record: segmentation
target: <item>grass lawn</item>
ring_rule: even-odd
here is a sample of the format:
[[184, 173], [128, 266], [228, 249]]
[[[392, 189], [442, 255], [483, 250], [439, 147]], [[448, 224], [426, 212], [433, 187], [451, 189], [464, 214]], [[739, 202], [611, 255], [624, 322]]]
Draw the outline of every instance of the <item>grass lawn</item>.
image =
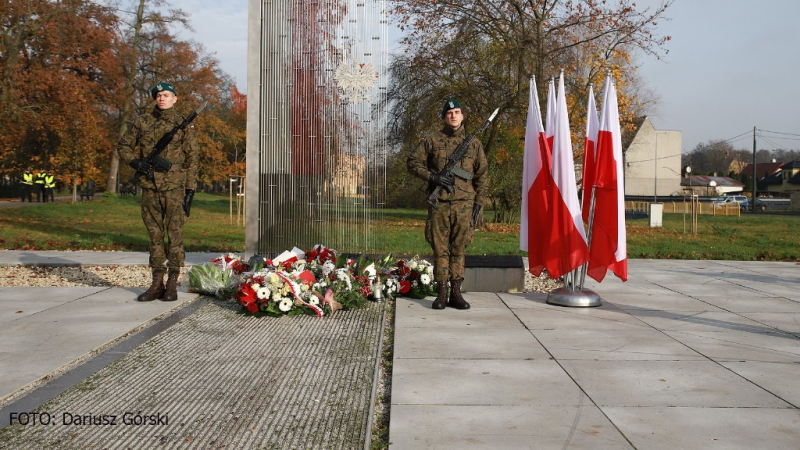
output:
[[[701, 215], [698, 220], [698, 235], [684, 233], [683, 214], [664, 214], [662, 228], [650, 228], [646, 218], [627, 221], [629, 258], [743, 260], [800, 261], [800, 215], [746, 214], [740, 217]], [[148, 243], [139, 208], [140, 197], [110, 198], [99, 196], [93, 202], [35, 204], [0, 210], [0, 248], [12, 250], [102, 250], [147, 251]], [[244, 226], [229, 225], [229, 197], [199, 193], [195, 196], [191, 217], [185, 228], [185, 248], [192, 252], [244, 252]], [[388, 253], [430, 255], [430, 248], [424, 238], [424, 224], [427, 212], [423, 210], [388, 209], [375, 229], [383, 241]], [[525, 255], [518, 250], [519, 224], [491, 224], [477, 232], [468, 252], [475, 255]]]

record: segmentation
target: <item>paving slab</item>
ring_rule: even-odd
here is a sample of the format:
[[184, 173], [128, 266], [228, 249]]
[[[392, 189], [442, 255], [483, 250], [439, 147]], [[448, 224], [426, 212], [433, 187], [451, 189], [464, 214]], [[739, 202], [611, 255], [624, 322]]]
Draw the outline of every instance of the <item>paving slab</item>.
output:
[[747, 331], [732, 330], [720, 331], [665, 331], [665, 333], [692, 349], [712, 360], [719, 362], [732, 361], [793, 362], [800, 364], [800, 341], [796, 335], [782, 332], [766, 333], [755, 333]]
[[636, 448], [652, 450], [699, 449], [749, 450], [758, 449], [781, 449], [788, 450], [797, 449], [800, 441], [800, 415], [796, 409], [752, 408], [668, 407], [607, 407], [602, 409], [609, 419]]
[[672, 337], [654, 329], [631, 330], [627, 329], [568, 329], [540, 330], [536, 332], [536, 337], [543, 347], [558, 360], [620, 360], [624, 361], [637, 360], [706, 360], [705, 356], [686, 346]]
[[181, 292], [176, 302], [137, 302], [136, 298], [145, 288], [71, 287], [33, 287], [29, 288], [0, 288], [0, 342], [4, 343], [0, 353], [0, 364], [3, 368], [0, 380], [0, 404], [5, 403], [87, 358], [100, 349], [197, 298], [197, 294]]
[[634, 449], [626, 439], [605, 416], [601, 411], [586, 399], [585, 404], [578, 406], [554, 406], [538, 405], [534, 408], [528, 406], [392, 405], [392, 438], [390, 448], [401, 450], [437, 449], [450, 450], [475, 449], [497, 450], [502, 449], [558, 449], [569, 448], [601, 450]]
[[733, 372], [759, 386], [781, 399], [795, 406], [800, 405], [800, 392], [797, 388], [797, 380], [800, 380], [800, 365], [796, 362], [772, 362], [750, 361], [730, 361], [719, 363]]
[[571, 360], [561, 362], [564, 369], [598, 406], [660, 406], [667, 407], [698, 406], [720, 408], [748, 408], [752, 407], [791, 408], [785, 401], [713, 361], [605, 361]]

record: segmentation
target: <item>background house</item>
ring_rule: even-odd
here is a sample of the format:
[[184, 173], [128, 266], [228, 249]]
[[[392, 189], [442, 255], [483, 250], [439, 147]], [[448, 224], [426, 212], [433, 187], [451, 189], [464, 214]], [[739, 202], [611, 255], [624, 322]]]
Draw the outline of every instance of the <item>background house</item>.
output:
[[636, 128], [624, 154], [625, 196], [682, 196], [681, 185], [681, 155], [682, 135], [680, 131], [664, 130], [656, 130], [648, 117], [642, 117], [635, 121]]
[[[783, 164], [773, 173], [758, 180], [758, 191], [760, 195], [765, 194], [769, 196], [782, 197], [789, 198], [792, 193], [800, 193], [800, 160], [796, 160], [788, 163]], [[761, 173], [761, 165], [759, 164], [758, 169]]]
[[741, 194], [744, 189], [744, 184], [739, 181], [728, 177], [724, 177], [703, 175], [693, 175], [681, 179], [680, 185], [686, 189], [687, 196], [690, 190], [694, 195], [712, 197], [736, 194]]

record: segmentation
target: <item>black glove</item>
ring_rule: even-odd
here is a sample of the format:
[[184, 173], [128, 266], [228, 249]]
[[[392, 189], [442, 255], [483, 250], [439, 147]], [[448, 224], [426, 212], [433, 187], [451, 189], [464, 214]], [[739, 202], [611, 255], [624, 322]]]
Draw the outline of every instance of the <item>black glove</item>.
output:
[[440, 174], [432, 173], [430, 177], [429, 181], [435, 185], [441, 186], [443, 188], [449, 193], [454, 193], [454, 187], [455, 179], [452, 173], [446, 174]]
[[483, 207], [481, 203], [477, 202], [473, 204], [473, 208], [471, 218], [471, 226], [477, 228], [481, 228], [485, 225], [483, 217]]
[[152, 170], [152, 166], [146, 161], [138, 159], [133, 159], [128, 165], [138, 172], [145, 174], [149, 174]]
[[183, 207], [186, 217], [190, 217], [190, 211], [193, 198], [195, 191], [191, 189], [186, 189], [185, 192]]

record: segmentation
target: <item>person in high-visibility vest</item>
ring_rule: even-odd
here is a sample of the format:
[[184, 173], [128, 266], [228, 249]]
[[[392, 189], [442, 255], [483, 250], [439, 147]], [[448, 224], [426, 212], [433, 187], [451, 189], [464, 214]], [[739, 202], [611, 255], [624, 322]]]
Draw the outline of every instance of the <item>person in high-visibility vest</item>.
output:
[[23, 202], [27, 199], [28, 202], [32, 202], [32, 192], [34, 181], [34, 176], [31, 168], [27, 168], [22, 177], [22, 197], [21, 201]]
[[55, 178], [53, 174], [52, 175], [52, 170], [48, 170], [45, 179], [45, 202], [49, 196], [51, 202], [54, 202]]
[[22, 188], [21, 201], [24, 202], [27, 197], [28, 202], [32, 202], [32, 191], [34, 183], [34, 175], [32, 170], [29, 166], [25, 171], [22, 176], [21, 182]]
[[45, 191], [45, 180], [46, 174], [44, 169], [40, 168], [35, 175], [34, 179], [34, 183], [36, 186], [37, 202], [46, 202]]

